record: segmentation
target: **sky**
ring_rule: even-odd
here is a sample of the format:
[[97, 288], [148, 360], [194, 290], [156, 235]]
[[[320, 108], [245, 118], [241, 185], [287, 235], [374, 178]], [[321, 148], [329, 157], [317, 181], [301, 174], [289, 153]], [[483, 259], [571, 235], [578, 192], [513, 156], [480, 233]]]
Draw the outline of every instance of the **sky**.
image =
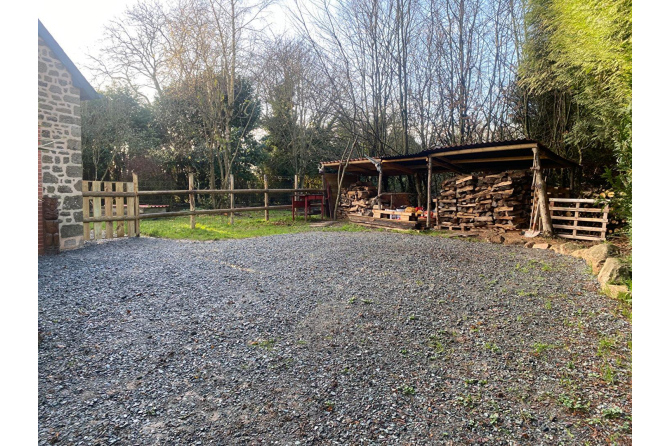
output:
[[96, 49], [98, 43], [102, 37], [104, 25], [116, 16], [120, 16], [128, 5], [133, 4], [137, 0], [109, 0], [105, 1], [85, 0], [40, 0], [38, 4], [38, 18], [85, 77], [91, 82], [92, 77], [85, 67], [88, 62], [86, 56], [87, 52]]
[[[104, 26], [111, 20], [122, 15], [127, 6], [132, 6], [138, 0], [39, 0], [37, 7], [38, 18], [85, 77], [95, 87], [99, 87], [93, 84], [93, 76], [86, 66], [89, 62], [86, 54], [96, 54], [103, 37]], [[286, 24], [284, 9], [286, 8], [285, 4], [291, 4], [292, 0], [279, 2], [271, 7], [268, 15], [273, 21], [273, 26], [277, 29], [285, 28]]]

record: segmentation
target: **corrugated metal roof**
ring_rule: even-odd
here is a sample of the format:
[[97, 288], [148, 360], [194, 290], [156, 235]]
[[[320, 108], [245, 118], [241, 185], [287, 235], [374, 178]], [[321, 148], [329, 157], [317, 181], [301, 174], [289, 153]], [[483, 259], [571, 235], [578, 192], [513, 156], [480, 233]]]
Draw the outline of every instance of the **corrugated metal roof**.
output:
[[[434, 160], [433, 171], [440, 171], [445, 169], [472, 172], [478, 171], [509, 170], [526, 169], [532, 167], [533, 154], [531, 149], [536, 146], [540, 148], [540, 155], [543, 160], [542, 165], [549, 168], [575, 167], [579, 165], [554, 153], [539, 142], [531, 139], [516, 139], [510, 140], [437, 147], [413, 154], [375, 158], [381, 160], [386, 174], [397, 175], [427, 169], [425, 159], [430, 156]], [[368, 170], [370, 174], [375, 174], [376, 168], [370, 161], [364, 158], [350, 160], [350, 166], [355, 168], [355, 173]], [[325, 167], [332, 168], [341, 164], [339, 160], [321, 163]]]
[[[337, 165], [340, 164], [341, 160], [334, 160], [330, 161], [325, 161], [321, 162], [322, 165], [331, 164]], [[351, 159], [350, 158], [349, 163], [360, 161], [364, 161], [368, 162], [370, 161], [366, 158], [357, 158], [355, 159]], [[379, 162], [380, 158], [376, 157], [371, 157]]]
[[417, 153], [405, 155], [400, 155], [388, 157], [382, 157], [382, 160], [397, 160], [426, 156], [436, 153], [462, 150], [493, 147], [500, 147], [523, 144], [531, 144], [535, 143], [544, 148], [542, 144], [537, 141], [529, 139], [519, 139], [515, 140], [496, 141], [481, 143], [477, 143], [461, 145], [445, 146], [436, 147], [432, 149], [428, 149]]

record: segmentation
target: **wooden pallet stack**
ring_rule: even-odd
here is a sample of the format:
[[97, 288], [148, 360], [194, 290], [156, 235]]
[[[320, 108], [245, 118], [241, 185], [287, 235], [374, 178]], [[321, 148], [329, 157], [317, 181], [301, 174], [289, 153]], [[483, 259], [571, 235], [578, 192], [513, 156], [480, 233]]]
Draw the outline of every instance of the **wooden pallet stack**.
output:
[[438, 203], [438, 211], [440, 227], [444, 229], [455, 230], [466, 230], [480, 228], [498, 228], [502, 230], [514, 230], [521, 229], [522, 225], [527, 224], [530, 210], [531, 198], [531, 175], [524, 171], [513, 171], [479, 177], [472, 175], [462, 176], [448, 179], [443, 182]]

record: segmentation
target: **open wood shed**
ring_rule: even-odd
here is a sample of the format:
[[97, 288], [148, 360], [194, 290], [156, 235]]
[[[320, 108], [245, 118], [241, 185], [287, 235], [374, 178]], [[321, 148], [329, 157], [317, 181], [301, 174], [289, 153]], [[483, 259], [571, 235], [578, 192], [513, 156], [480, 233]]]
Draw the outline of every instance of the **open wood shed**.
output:
[[[362, 176], [378, 177], [377, 190], [378, 197], [384, 193], [381, 189], [384, 176], [414, 175], [419, 173], [428, 175], [426, 209], [431, 209], [432, 197], [431, 189], [432, 177], [434, 173], [452, 172], [461, 175], [476, 173], [488, 174], [509, 171], [531, 171], [540, 172], [544, 169], [569, 169], [571, 173], [570, 178], [574, 180], [574, 172], [579, 165], [556, 154], [535, 140], [525, 139], [521, 140], [504, 141], [440, 147], [409, 155], [354, 159], [346, 163], [338, 161], [321, 162], [321, 168], [328, 183], [333, 184], [333, 177], [346, 166], [346, 173]], [[551, 229], [551, 220], [549, 216], [546, 192], [543, 175], [537, 175], [536, 187], [542, 191], [539, 206], [545, 228]], [[432, 227], [431, 214], [429, 211], [426, 215], [426, 227]]]

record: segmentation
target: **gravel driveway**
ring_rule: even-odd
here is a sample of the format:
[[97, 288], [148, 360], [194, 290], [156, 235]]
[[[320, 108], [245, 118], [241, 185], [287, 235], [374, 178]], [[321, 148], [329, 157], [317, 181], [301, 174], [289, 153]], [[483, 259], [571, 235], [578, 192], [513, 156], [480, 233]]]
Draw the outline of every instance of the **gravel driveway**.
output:
[[213, 242], [180, 242], [143, 237], [89, 245], [82, 249], [39, 260], [39, 444], [205, 445], [412, 444], [629, 444], [631, 437], [631, 323], [617, 313], [617, 302], [602, 295], [583, 261], [548, 251], [405, 234], [316, 232]]

